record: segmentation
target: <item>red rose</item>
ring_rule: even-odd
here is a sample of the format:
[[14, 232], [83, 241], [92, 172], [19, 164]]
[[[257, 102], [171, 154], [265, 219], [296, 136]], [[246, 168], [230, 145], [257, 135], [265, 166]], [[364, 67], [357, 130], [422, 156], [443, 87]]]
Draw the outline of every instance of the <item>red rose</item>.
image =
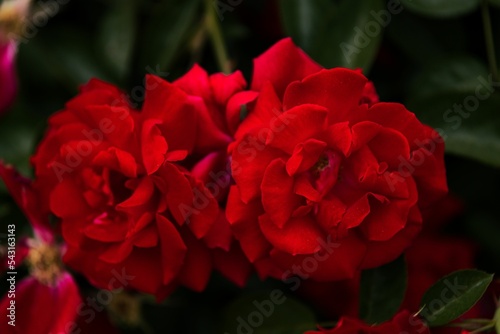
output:
[[418, 318], [412, 315], [407, 311], [403, 311], [399, 313], [391, 320], [376, 326], [367, 325], [360, 320], [354, 318], [342, 317], [334, 328], [330, 329], [321, 329], [318, 331], [309, 331], [304, 334], [308, 334], [374, 334], [430, 334], [428, 327]]
[[[146, 96], [141, 112], [131, 108], [123, 93], [111, 85], [95, 80], [83, 87], [79, 95], [67, 103], [66, 108], [50, 118], [50, 126], [33, 159], [36, 173], [37, 187], [47, 197], [50, 209], [61, 221], [62, 233], [68, 247], [64, 262], [81, 272], [97, 287], [112, 289], [124, 286], [163, 297], [179, 284], [199, 291], [205, 287], [214, 264], [221, 261], [213, 258], [209, 248], [217, 247], [227, 250], [231, 241], [230, 230], [224, 231], [225, 220], [215, 199], [199, 180], [180, 164], [188, 154], [205, 154], [214, 146], [219, 145], [219, 141], [197, 136], [200, 102], [173, 85], [155, 76], [147, 76], [146, 81]], [[229, 255], [228, 263], [235, 262], [233, 255]], [[188, 214], [194, 207], [196, 214]], [[229, 139], [221, 138], [227, 145]], [[196, 205], [201, 198], [204, 203]]]
[[309, 58], [289, 40], [285, 39], [256, 59], [251, 89], [260, 93], [256, 102], [248, 105], [249, 113], [235, 134], [236, 142], [231, 145], [233, 177], [236, 185], [231, 188], [227, 209], [227, 215], [236, 236], [249, 260], [254, 263], [261, 276], [269, 275], [280, 278], [293, 274], [319, 281], [339, 280], [353, 277], [357, 270], [379, 266], [397, 258], [419, 232], [422, 220], [421, 209], [443, 196], [447, 189], [443, 158], [444, 146], [441, 137], [429, 127], [422, 124], [404, 106], [394, 103], [378, 103], [366, 97], [368, 80], [359, 72], [342, 68], [323, 69]]

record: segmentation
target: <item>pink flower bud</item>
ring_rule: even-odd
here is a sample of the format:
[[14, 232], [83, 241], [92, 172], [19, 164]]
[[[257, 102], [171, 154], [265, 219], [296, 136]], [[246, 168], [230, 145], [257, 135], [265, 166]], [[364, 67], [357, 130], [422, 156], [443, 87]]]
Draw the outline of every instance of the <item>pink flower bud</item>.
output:
[[6, 111], [11, 105], [15, 98], [17, 90], [17, 81], [15, 69], [15, 56], [17, 48], [15, 43], [11, 41], [4, 44], [0, 45], [0, 114]]

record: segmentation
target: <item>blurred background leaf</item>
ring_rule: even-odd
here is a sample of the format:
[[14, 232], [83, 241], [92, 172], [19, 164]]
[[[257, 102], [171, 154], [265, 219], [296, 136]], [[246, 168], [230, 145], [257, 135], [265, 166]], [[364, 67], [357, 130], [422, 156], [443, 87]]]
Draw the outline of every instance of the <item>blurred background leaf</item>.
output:
[[407, 285], [407, 269], [404, 256], [402, 256], [391, 263], [375, 268], [362, 271], [360, 290], [360, 316], [367, 324], [378, 324], [390, 320], [399, 309], [404, 298]]
[[290, 35], [298, 45], [302, 47], [313, 58], [325, 67], [332, 67], [339, 66], [351, 68], [362, 68], [367, 72], [371, 67], [381, 42], [385, 24], [377, 21], [374, 14], [385, 8], [383, 1], [377, 0], [366, 0], [354, 1], [344, 0], [337, 4], [331, 1], [323, 0], [313, 0], [309, 1], [301, 0], [281, 0], [281, 14], [286, 34]]
[[401, 0], [402, 4], [410, 10], [416, 13], [431, 17], [446, 18], [458, 16], [469, 13], [476, 9], [480, 0]]
[[138, 50], [138, 63], [135, 67], [139, 77], [142, 78], [148, 66], [154, 68], [158, 67], [163, 70], [172, 70], [172, 64], [175, 59], [189, 47], [191, 37], [201, 23], [204, 18], [201, 12], [201, 0], [187, 0], [182, 2], [170, 1], [148, 2], [144, 6], [145, 10], [145, 14], [143, 18], [143, 25], [140, 31], [140, 36]]
[[[255, 292], [248, 295], [244, 295], [227, 306], [224, 318], [225, 320], [224, 332], [231, 333], [236, 333], [251, 332], [255, 334], [302, 334], [304, 331], [315, 328], [316, 322], [314, 314], [307, 306], [288, 296], [287, 297], [282, 290], [277, 289], [269, 291]], [[279, 295], [279, 298], [272, 298]]]
[[137, 36], [138, 22], [137, 12], [139, 8], [138, 1], [134, 0], [128, 1], [110, 1], [111, 5], [108, 11], [100, 23], [98, 43], [98, 49], [102, 54], [101, 60], [106, 66], [110, 68], [115, 80], [122, 83], [127, 78], [130, 71], [134, 48]]
[[[490, 77], [482, 66], [474, 62], [466, 69], [457, 63], [450, 62], [450, 67], [445, 67], [443, 71], [437, 72], [430, 71], [431, 75], [419, 78], [415, 87], [422, 87], [409, 101], [407, 107], [416, 113], [423, 122], [441, 130], [442, 134], [445, 139], [447, 152], [470, 158], [499, 167], [500, 163], [500, 117], [497, 116], [500, 109], [500, 94], [497, 87], [492, 87], [488, 84]], [[452, 80], [452, 84], [445, 82]], [[481, 100], [480, 96], [486, 96]]]

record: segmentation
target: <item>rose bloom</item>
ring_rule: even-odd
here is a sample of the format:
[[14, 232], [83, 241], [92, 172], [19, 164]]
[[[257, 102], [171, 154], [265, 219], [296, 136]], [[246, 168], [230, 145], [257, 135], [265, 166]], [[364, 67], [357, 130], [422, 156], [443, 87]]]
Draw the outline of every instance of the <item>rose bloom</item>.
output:
[[249, 271], [241, 269], [244, 257], [229, 253], [231, 234], [229, 227], [224, 229], [224, 220], [217, 201], [198, 179], [182, 164], [196, 153], [206, 153], [208, 149], [196, 144], [218, 142], [209, 138], [200, 138], [196, 125], [201, 122], [200, 110], [203, 99], [194, 98], [179, 88], [155, 76], [148, 76], [145, 81], [146, 96], [141, 112], [132, 108], [125, 95], [114, 86], [94, 79], [82, 88], [80, 94], [67, 103], [64, 110], [53, 115], [49, 121], [49, 128], [32, 160], [35, 168], [37, 189], [46, 197], [48, 209], [59, 218], [63, 237], [68, 245], [64, 260], [69, 266], [82, 273], [97, 287], [109, 289], [125, 287], [156, 295], [161, 300], [180, 284], [200, 292], [206, 285], [213, 267], [226, 269], [222, 272], [241, 285]]
[[279, 42], [255, 60], [251, 90], [259, 93], [256, 101], [247, 105], [249, 112], [235, 134], [236, 141], [230, 145], [234, 183], [230, 191], [226, 215], [247, 257], [256, 267], [261, 277], [271, 276], [281, 278], [294, 275], [319, 281], [330, 281], [352, 278], [359, 269], [376, 267], [396, 259], [420, 231], [422, 223], [421, 210], [443, 196], [447, 191], [443, 154], [444, 150], [443, 140], [435, 131], [419, 122], [402, 104], [377, 102], [372, 86], [360, 72], [342, 68], [324, 69], [314, 62], [288, 38]]
[[322, 328], [318, 331], [309, 331], [303, 334], [385, 334], [400, 334], [404, 333], [411, 334], [430, 334], [428, 327], [418, 318], [409, 313], [405, 310], [400, 312], [392, 319], [379, 325], [370, 326], [364, 323], [360, 320], [353, 318], [345, 317], [341, 318], [335, 327], [331, 329], [324, 329]]

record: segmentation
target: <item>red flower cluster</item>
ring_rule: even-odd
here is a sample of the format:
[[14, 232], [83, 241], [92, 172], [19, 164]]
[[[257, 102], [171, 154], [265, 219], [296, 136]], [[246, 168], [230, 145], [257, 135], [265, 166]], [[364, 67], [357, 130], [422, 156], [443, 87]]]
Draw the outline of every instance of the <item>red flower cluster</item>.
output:
[[[33, 191], [37, 193], [39, 211], [56, 215], [65, 244], [63, 263], [86, 276], [95, 287], [107, 289], [126, 288], [153, 294], [160, 300], [180, 285], [199, 291], [204, 289], [214, 268], [236, 284], [243, 285], [254, 267], [261, 277], [271, 276], [279, 278], [296, 275], [318, 281], [335, 281], [354, 277], [361, 269], [379, 266], [396, 258], [407, 248], [421, 229], [423, 210], [447, 192], [443, 155], [443, 142], [437, 133], [420, 122], [401, 104], [379, 102], [373, 85], [359, 71], [340, 68], [323, 69], [286, 38], [256, 59], [252, 81], [249, 89], [241, 73], [209, 75], [198, 65], [173, 84], [150, 74], [145, 81], [145, 98], [140, 108], [115, 86], [96, 80], [91, 81], [59, 112], [51, 116], [48, 129], [32, 160], [35, 170]], [[380, 328], [397, 329], [404, 314]], [[126, 275], [127, 280], [116, 280], [116, 272]], [[338, 327], [352, 326], [350, 320], [343, 320]]]

